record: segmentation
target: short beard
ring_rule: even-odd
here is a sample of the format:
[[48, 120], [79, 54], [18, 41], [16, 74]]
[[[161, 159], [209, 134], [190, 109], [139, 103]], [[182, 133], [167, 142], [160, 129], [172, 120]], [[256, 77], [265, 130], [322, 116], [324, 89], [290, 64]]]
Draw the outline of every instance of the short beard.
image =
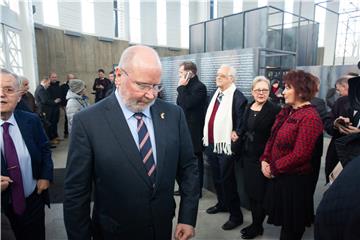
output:
[[136, 103], [138, 102], [132, 101], [127, 101], [123, 99], [125, 106], [131, 111], [135, 113], [137, 112], [141, 112], [145, 110], [147, 107], [151, 107], [154, 103], [156, 99], [152, 100], [151, 102], [144, 106], [140, 106]]

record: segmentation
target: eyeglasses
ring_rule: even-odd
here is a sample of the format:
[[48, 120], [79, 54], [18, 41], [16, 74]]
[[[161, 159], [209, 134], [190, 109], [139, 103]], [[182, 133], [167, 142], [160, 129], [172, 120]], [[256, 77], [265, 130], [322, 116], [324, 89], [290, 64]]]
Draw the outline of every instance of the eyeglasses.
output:
[[[147, 92], [151, 90], [157, 93], [163, 90], [163, 86], [160, 84], [150, 84], [138, 82], [134, 80], [133, 81], [139, 90], [142, 91]], [[120, 68], [123, 73], [128, 77], [129, 77], [129, 75], [124, 69]]]
[[258, 94], [260, 93], [264, 93], [265, 94], [269, 92], [269, 89], [254, 89], [253, 91]]
[[231, 75], [218, 73], [217, 72], [216, 77], [223, 78], [231, 77]]
[[4, 87], [0, 89], [2, 90], [2, 92], [8, 95], [11, 95], [16, 93], [20, 91], [19, 90], [9, 87]]

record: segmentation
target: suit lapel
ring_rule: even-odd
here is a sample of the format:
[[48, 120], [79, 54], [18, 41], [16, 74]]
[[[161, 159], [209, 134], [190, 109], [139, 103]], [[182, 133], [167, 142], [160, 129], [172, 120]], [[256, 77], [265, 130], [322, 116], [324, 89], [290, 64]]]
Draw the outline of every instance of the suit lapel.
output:
[[134, 140], [124, 115], [114, 93], [107, 100], [107, 104], [105, 108], [105, 117], [110, 127], [118, 142], [119, 147], [122, 149], [121, 153], [125, 153], [126, 157], [124, 159], [128, 160], [133, 167], [134, 167], [136, 171], [146, 183], [150, 188], [152, 185], [149, 177], [147, 176], [145, 168], [140, 156], [139, 151]]
[[[24, 117], [25, 116], [21, 116], [21, 112], [15, 111], [14, 114], [16, 121], [20, 130], [20, 132], [25, 143], [27, 147], [27, 148], [31, 148], [31, 144], [29, 142], [31, 138], [33, 138], [31, 130], [32, 130], [31, 122], [29, 122], [29, 119]], [[31, 149], [28, 149], [30, 154], [32, 153]]]
[[166, 138], [166, 134], [170, 133], [166, 133], [166, 129], [164, 126], [164, 124], [166, 120], [166, 113], [161, 111], [161, 110], [156, 102], [151, 108], [151, 114], [154, 127], [154, 132], [156, 144], [157, 159], [156, 168], [156, 188], [158, 188], [158, 183], [160, 182], [163, 171], [164, 164], [165, 158]]

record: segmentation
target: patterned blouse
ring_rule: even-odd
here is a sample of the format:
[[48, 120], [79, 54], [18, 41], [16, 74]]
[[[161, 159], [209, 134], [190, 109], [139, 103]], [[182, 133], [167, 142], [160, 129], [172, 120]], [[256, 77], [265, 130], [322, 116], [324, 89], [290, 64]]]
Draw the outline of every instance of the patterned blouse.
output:
[[270, 165], [271, 173], [275, 176], [283, 174], [306, 174], [312, 172], [311, 160], [317, 138], [320, 136], [323, 130], [323, 124], [315, 108], [309, 104], [300, 108], [296, 109], [289, 107], [283, 108], [278, 115], [272, 128], [271, 135], [266, 145], [263, 155], [260, 157], [260, 161], [267, 161]]

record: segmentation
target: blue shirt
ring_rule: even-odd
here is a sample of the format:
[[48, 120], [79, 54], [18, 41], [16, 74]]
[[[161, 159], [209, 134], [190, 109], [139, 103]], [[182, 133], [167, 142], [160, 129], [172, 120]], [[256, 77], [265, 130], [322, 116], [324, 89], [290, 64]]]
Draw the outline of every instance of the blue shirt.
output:
[[[122, 110], [128, 125], [134, 140], [139, 150], [139, 140], [137, 130], [137, 120], [134, 116], [135, 113], [128, 109], [125, 104], [122, 100], [118, 93], [118, 91], [115, 91], [115, 94], [120, 106]], [[149, 106], [142, 112], [144, 115], [143, 120], [148, 130], [150, 137], [155, 164], [157, 163], [156, 146], [156, 144], [154, 132], [154, 128], [150, 111], [150, 106]]]
[[36, 180], [33, 178], [31, 161], [31, 157], [21, 133], [13, 113], [10, 118], [6, 121], [0, 120], [0, 148], [4, 156], [3, 128], [2, 125], [6, 122], [10, 123], [9, 128], [9, 133], [14, 143], [18, 158], [20, 166], [23, 184], [25, 197], [29, 196], [34, 192], [36, 185]]

